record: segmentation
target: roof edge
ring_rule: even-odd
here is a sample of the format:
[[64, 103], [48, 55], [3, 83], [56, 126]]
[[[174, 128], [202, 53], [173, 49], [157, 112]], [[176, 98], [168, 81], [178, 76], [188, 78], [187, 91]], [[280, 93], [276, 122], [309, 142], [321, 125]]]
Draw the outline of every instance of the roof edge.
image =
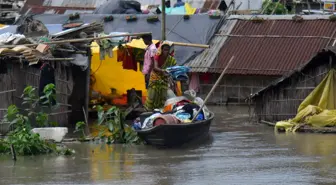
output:
[[[227, 18], [230, 19], [247, 20], [252, 19], [250, 18], [257, 17], [262, 18], [268, 20], [292, 20], [292, 17], [296, 15], [294, 14], [291, 14], [287, 15], [231, 15]], [[328, 17], [331, 15], [299, 15], [305, 20], [315, 20], [322, 19], [326, 20], [330, 18]]]
[[296, 69], [295, 69], [272, 82], [267, 86], [263, 88], [257, 92], [251, 95], [248, 99], [253, 99], [260, 95], [265, 91], [271, 88], [271, 87], [275, 87], [287, 80], [289, 78], [296, 74], [301, 72], [303, 70], [319, 55], [323, 53], [330, 52], [336, 54], [336, 48], [334, 47], [328, 47], [321, 50], [313, 56], [312, 56], [310, 60], [309, 60], [305, 63]]

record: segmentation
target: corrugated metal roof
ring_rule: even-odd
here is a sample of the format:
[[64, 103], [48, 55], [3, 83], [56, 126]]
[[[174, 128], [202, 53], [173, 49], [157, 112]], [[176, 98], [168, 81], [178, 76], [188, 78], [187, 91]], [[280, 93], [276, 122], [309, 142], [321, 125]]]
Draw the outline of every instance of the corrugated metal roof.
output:
[[95, 7], [99, 6], [107, 1], [108, 0], [44, 0], [43, 5], [44, 6], [54, 6], [71, 7]]
[[69, 14], [73, 12], [86, 13], [92, 13], [96, 6], [98, 6], [106, 1], [107, 0], [27, 0], [25, 4], [20, 13], [25, 14], [28, 10], [32, 11], [29, 13], [40, 14]]
[[[262, 75], [281, 75], [296, 68], [309, 59], [320, 50], [326, 47], [330, 39], [326, 38], [264, 38], [230, 37], [221, 49], [218, 60], [212, 64], [208, 71], [219, 73], [225, 68], [232, 56], [235, 56], [234, 60], [228, 70], [228, 74]], [[336, 30], [336, 23], [328, 20], [314, 19], [316, 20], [305, 20], [300, 23], [289, 20], [266, 20], [261, 23], [256, 23], [246, 20], [239, 20], [230, 35], [269, 35], [292, 36], [308, 36], [333, 37]]]
[[[193, 60], [189, 62], [186, 66], [190, 67], [192, 72], [206, 72], [211, 65], [213, 61], [217, 58], [219, 53], [221, 49], [228, 37], [221, 36], [217, 36], [215, 35], [211, 40], [209, 44], [211, 47], [206, 49]], [[234, 27], [237, 21], [238, 20], [226, 20], [222, 27], [220, 28], [219, 33], [222, 34], [230, 34], [231, 31]]]
[[203, 8], [203, 12], [205, 12], [212, 9], [217, 9], [220, 4], [220, 1], [222, 0], [205, 0], [204, 4], [202, 8]]
[[288, 82], [288, 80], [289, 80], [296, 75], [301, 74], [301, 75], [304, 74], [304, 70], [314, 67], [315, 67], [318, 65], [323, 65], [330, 62], [329, 60], [323, 60], [321, 61], [319, 57], [325, 55], [335, 55], [336, 53], [336, 48], [332, 46], [325, 48], [320, 51], [315, 55], [308, 61], [307, 61], [302, 65], [298, 68], [294, 70], [287, 74], [286, 74], [279, 78], [274, 81], [267, 86], [261, 89], [257, 92], [251, 95], [250, 98], [254, 98], [261, 95], [268, 90], [284, 83]]
[[31, 6], [31, 12], [29, 13], [40, 14], [67, 14], [76, 13], [76, 12], [84, 14], [85, 13], [93, 13], [93, 12], [95, 8], [91, 8], [85, 7], [87, 8], [81, 7], [64, 7], [46, 6]]

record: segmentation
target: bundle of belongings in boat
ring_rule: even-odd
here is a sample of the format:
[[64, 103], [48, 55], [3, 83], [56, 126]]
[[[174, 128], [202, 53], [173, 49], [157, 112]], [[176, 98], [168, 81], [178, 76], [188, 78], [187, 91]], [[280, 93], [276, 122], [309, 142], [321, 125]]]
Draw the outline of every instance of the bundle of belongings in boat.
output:
[[197, 114], [199, 110], [203, 104], [203, 100], [199, 97], [196, 97], [196, 92], [192, 90], [189, 90], [184, 92], [183, 96], [173, 97], [167, 99], [163, 108], [161, 109], [157, 109], [153, 112], [143, 113], [140, 117], [135, 120], [132, 127], [136, 130], [148, 129], [159, 125], [168, 124], [187, 124], [191, 122], [195, 115], [196, 117], [195, 121], [199, 121], [206, 120], [210, 118], [210, 112], [206, 106], [203, 107], [201, 111]]

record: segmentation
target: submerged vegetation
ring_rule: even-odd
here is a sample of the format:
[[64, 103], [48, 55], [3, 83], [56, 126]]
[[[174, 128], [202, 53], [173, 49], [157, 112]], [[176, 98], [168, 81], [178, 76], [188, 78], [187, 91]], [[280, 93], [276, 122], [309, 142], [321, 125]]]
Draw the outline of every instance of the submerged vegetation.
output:
[[[46, 127], [57, 126], [57, 123], [51, 122], [49, 116], [56, 107], [57, 109], [55, 87], [53, 84], [48, 84], [43, 91], [43, 96], [38, 96], [36, 92], [36, 88], [29, 86], [25, 88], [22, 97], [22, 108], [19, 108], [15, 105], [10, 105], [7, 110], [7, 112], [2, 121], [2, 123], [8, 124], [11, 130], [5, 139], [0, 139], [0, 154], [9, 154], [13, 152], [12, 149], [14, 149], [17, 155], [34, 155], [54, 153], [65, 155], [71, 155], [73, 151], [64, 147], [58, 147], [55, 143], [41, 139], [39, 134], [31, 132], [33, 126], [42, 127]], [[97, 107], [98, 117], [98, 125], [108, 129], [108, 135], [99, 134], [101, 139], [106, 139], [108, 144], [114, 143], [135, 144], [140, 144], [141, 141], [132, 127], [131, 127], [125, 123], [125, 116], [123, 112], [115, 106], [106, 111], [100, 106]], [[81, 139], [85, 139], [86, 135], [84, 130], [85, 126], [85, 122], [77, 122], [75, 132], [81, 132]]]
[[140, 144], [141, 142], [140, 138], [138, 137], [136, 132], [130, 126], [125, 123], [125, 116], [123, 112], [118, 108], [114, 106], [109, 109], [106, 112], [102, 106], [97, 106], [98, 118], [98, 125], [103, 125], [107, 127], [109, 132], [110, 132], [109, 136], [103, 136], [103, 131], [99, 134], [102, 138], [107, 137], [107, 143], [116, 143], [135, 144]]
[[86, 137], [85, 132], [84, 128], [85, 130], [85, 124], [86, 126], [85, 122], [77, 122], [76, 125], [74, 133], [79, 132], [81, 133], [81, 138], [79, 139], [84, 140], [85, 140]]
[[55, 84], [49, 84], [44, 88], [43, 93], [44, 95], [40, 97], [36, 94], [36, 89], [31, 86], [26, 87], [21, 98], [23, 99], [22, 106], [26, 108], [20, 109], [15, 105], [10, 105], [8, 108], [7, 113], [2, 121], [4, 123], [8, 123], [12, 129], [9, 133], [7, 138], [0, 140], [0, 153], [5, 153], [9, 154], [11, 151], [11, 145], [15, 150], [16, 154], [21, 155], [33, 155], [53, 153], [60, 153], [65, 155], [69, 155], [72, 151], [65, 148], [59, 149], [55, 143], [50, 142], [40, 139], [39, 134], [31, 132], [32, 126], [35, 122], [35, 124], [40, 127], [55, 126], [58, 124], [49, 121], [49, 115], [54, 108], [58, 106], [56, 105]]

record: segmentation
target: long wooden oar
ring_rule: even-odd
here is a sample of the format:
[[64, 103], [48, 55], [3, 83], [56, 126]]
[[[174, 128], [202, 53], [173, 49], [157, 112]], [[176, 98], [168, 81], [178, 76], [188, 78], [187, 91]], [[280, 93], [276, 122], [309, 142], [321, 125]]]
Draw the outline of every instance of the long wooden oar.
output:
[[220, 76], [217, 80], [216, 82], [206, 97], [202, 105], [197, 112], [197, 114], [195, 114], [192, 120], [192, 122], [196, 119], [198, 115], [202, 110], [207, 102], [211, 95], [218, 85], [223, 77], [226, 71], [230, 65], [234, 58], [234, 56], [232, 56], [229, 62], [223, 71]]

